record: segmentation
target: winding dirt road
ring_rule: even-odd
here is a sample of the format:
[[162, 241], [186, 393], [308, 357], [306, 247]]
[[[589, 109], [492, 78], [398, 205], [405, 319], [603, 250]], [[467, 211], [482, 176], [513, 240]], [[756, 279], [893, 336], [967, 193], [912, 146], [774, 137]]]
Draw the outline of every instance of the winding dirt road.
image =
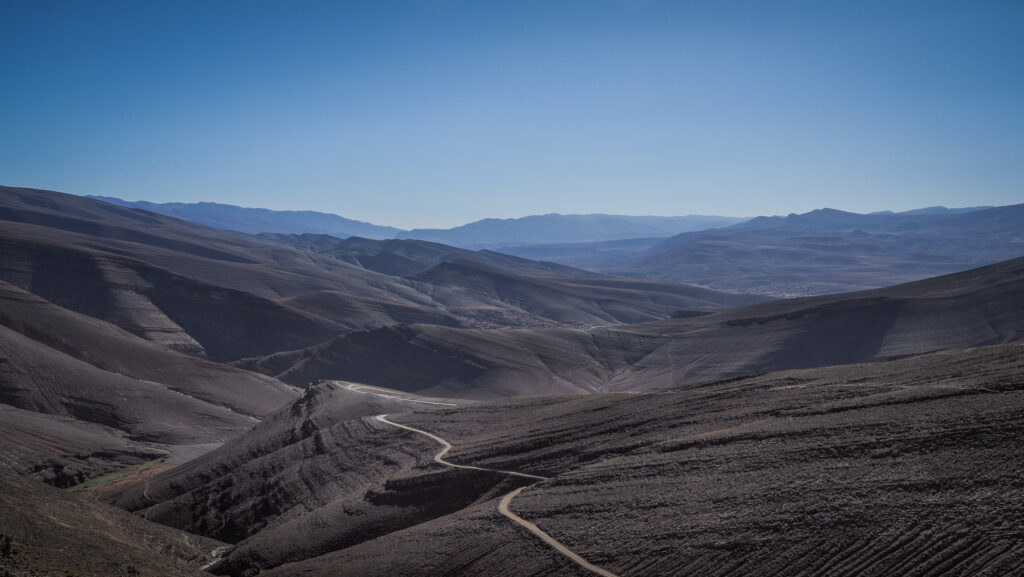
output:
[[[516, 523], [522, 526], [551, 547], [556, 551], [581, 567], [603, 577], [619, 577], [614, 574], [592, 564], [533, 524], [521, 518], [509, 509], [510, 502], [527, 487], [519, 487], [504, 496], [499, 503], [499, 512]], [[417, 433], [426, 436], [439, 443], [443, 447], [434, 457], [434, 461], [442, 465], [455, 468], [495, 472], [539, 481], [547, 480], [547, 478], [526, 473], [455, 464], [445, 460], [444, 457], [452, 447], [450, 443], [442, 438], [429, 432], [388, 420], [385, 413], [374, 418], [380, 422]]]
[[580, 566], [598, 575], [605, 577], [618, 577], [616, 575], [590, 563], [539, 528], [534, 524], [521, 518], [509, 510], [509, 504], [525, 487], [521, 487], [505, 495], [499, 503], [499, 511], [504, 515], [527, 529], [554, 549]]
[[[614, 574], [590, 563], [532, 523], [521, 518], [509, 509], [510, 502], [529, 486], [524, 486], [511, 491], [500, 500], [498, 508], [500, 513], [529, 531], [559, 553], [581, 567], [603, 577], [619, 577]], [[375, 416], [376, 421], [395, 427], [407, 430], [427, 437], [441, 445], [441, 449], [432, 459], [437, 463], [444, 466], [461, 469], [488, 471], [532, 480], [536, 482], [544, 481], [549, 478], [515, 471], [502, 470], [452, 463], [444, 459], [453, 446], [448, 441], [432, 433], [389, 420], [387, 413]], [[458, 404], [408, 398], [393, 390], [345, 381], [333, 381], [334, 386], [354, 392], [409, 402], [443, 406], [458, 407]]]
[[393, 393], [396, 391], [361, 384], [342, 381], [333, 381], [336, 386], [355, 392], [410, 402], [434, 405], [457, 407], [457, 404], [413, 399], [392, 394], [387, 394], [373, 391], [384, 391], [389, 393]]
[[386, 413], [375, 417], [378, 421], [427, 436], [442, 445], [442, 450], [435, 455], [433, 460], [438, 463], [445, 466], [462, 469], [496, 472], [508, 475], [531, 479], [539, 481], [548, 480], [544, 477], [520, 472], [492, 469], [473, 466], [455, 464], [445, 460], [444, 457], [452, 447], [447, 441], [429, 432], [418, 429], [388, 420]]

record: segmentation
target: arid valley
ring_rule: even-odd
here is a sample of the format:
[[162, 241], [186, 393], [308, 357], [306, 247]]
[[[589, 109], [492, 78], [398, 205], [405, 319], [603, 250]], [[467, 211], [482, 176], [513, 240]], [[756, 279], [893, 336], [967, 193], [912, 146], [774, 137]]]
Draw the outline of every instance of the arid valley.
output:
[[[889, 287], [788, 299], [603, 274], [550, 263], [420, 241], [229, 233], [150, 212], [53, 192], [5, 187], [0, 196], [2, 297], [0, 303], [0, 456], [3, 460], [0, 570], [6, 575], [618, 575], [1020, 575], [1024, 566], [1024, 464], [1017, 449], [1024, 422], [1024, 258]], [[1010, 222], [1005, 232], [989, 225], [989, 235], [1020, 234], [1020, 205], [969, 212], [976, 221]]]
[[380, 0], [0, 0], [0, 577], [1024, 577], [1024, 1], [1011, 1]]

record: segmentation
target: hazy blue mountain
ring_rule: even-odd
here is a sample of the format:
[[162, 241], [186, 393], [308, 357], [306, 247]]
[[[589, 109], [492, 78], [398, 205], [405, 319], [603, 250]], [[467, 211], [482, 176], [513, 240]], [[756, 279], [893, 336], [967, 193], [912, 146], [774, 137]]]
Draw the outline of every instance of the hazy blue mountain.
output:
[[155, 203], [144, 201], [126, 201], [118, 198], [99, 196], [89, 196], [92, 198], [123, 206], [141, 209], [224, 230], [231, 230], [252, 234], [265, 232], [274, 233], [300, 234], [304, 233], [325, 234], [343, 238], [353, 236], [376, 239], [394, 238], [400, 229], [348, 219], [334, 214], [311, 211], [278, 211], [261, 208], [249, 208], [209, 202], [189, 203]]
[[[954, 208], [949, 208], [942, 206], [932, 206], [900, 212], [899, 214], [907, 215], [916, 214], [947, 214], [971, 212], [993, 208], [993, 206], [981, 206]], [[892, 213], [892, 211], [883, 211], [880, 213]]]
[[901, 213], [856, 214], [827, 208], [790, 216], [760, 217], [728, 228], [684, 233], [670, 238], [630, 257], [605, 259], [597, 268], [604, 272], [690, 283], [722, 289], [749, 291], [780, 296], [832, 293], [880, 287], [969, 269], [1024, 255], [1024, 204], [977, 210], [924, 210]]
[[790, 214], [786, 216], [760, 216], [735, 226], [733, 230], [772, 229], [785, 229], [793, 231], [837, 232], [857, 228], [874, 232], [898, 232], [912, 228], [930, 226], [934, 223], [942, 223], [944, 219], [954, 215], [963, 215], [990, 210], [995, 207], [974, 207], [951, 209], [943, 207], [930, 207], [897, 213], [886, 211], [863, 214], [828, 208], [817, 209], [803, 214]]
[[[593, 242], [540, 244], [500, 247], [499, 251], [533, 260], [544, 260], [593, 271], [615, 271], [619, 274], [657, 278], [671, 278], [678, 263], [669, 255], [666, 259], [657, 259], [651, 266], [637, 263], [655, 254], [668, 253], [695, 240], [708, 240], [708, 254], [718, 252], [720, 259], [729, 260], [728, 254], [736, 249], [729, 243], [744, 238], [751, 242], [758, 235], [765, 236], [766, 248], [777, 245], [811, 233], [823, 234], [850, 233], [851, 237], [867, 236], [871, 233], [904, 233], [930, 224], [930, 217], [940, 217], [983, 211], [994, 207], [949, 208], [936, 206], [896, 213], [892, 211], [881, 211], [868, 214], [860, 214], [825, 208], [802, 214], [791, 214], [787, 216], [760, 216], [732, 226], [714, 230], [686, 232], [668, 239], [655, 237]], [[848, 290], [880, 286], [873, 283], [849, 285]], [[695, 268], [705, 270], [710, 266], [708, 262], [700, 262]], [[694, 277], [690, 282], [702, 282], [708, 279]], [[801, 258], [794, 252], [794, 260]], [[834, 263], [841, 267], [841, 260]]]
[[684, 232], [734, 225], [747, 219], [742, 218], [698, 215], [666, 217], [656, 216], [633, 216], [598, 214], [573, 215], [545, 214], [513, 219], [486, 219], [449, 229], [416, 229], [398, 234], [398, 238], [426, 240], [459, 247], [476, 249], [485, 248], [494, 249], [510, 247], [548, 244], [598, 242], [638, 238], [660, 237], [665, 238]]

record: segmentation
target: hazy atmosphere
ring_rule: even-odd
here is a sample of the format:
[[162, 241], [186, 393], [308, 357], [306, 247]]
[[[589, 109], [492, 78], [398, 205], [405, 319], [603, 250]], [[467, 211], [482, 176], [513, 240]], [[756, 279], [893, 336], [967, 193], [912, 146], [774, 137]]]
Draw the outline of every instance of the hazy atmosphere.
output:
[[857, 212], [930, 206], [1006, 205], [1021, 201], [1024, 181], [1024, 70], [1021, 2], [661, 2], [657, 1], [471, 2], [432, 0], [401, 2], [95, 2], [6, 0], [0, 4], [0, 121], [0, 181], [6, 184], [158, 202], [210, 201], [276, 209], [311, 209], [396, 227], [450, 227], [478, 219], [558, 212], [669, 215], [700, 214], [747, 216], [801, 212], [826, 206]]

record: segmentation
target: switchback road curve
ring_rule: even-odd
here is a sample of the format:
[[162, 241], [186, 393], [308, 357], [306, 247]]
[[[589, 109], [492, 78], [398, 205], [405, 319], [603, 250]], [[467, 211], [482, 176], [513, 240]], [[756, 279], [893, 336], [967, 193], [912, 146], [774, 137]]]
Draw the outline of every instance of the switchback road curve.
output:
[[[499, 503], [499, 512], [516, 523], [525, 528], [556, 551], [584, 569], [603, 577], [618, 577], [617, 575], [592, 564], [560, 542], [555, 539], [534, 524], [521, 518], [509, 509], [512, 500], [522, 492], [526, 487], [520, 487], [505, 495]], [[385, 413], [374, 418], [380, 422], [420, 434], [428, 437], [441, 445], [441, 450], [435, 455], [433, 460], [442, 465], [455, 468], [495, 472], [507, 475], [531, 479], [537, 481], [544, 481], [548, 478], [531, 474], [450, 463], [444, 457], [452, 447], [449, 442], [438, 436], [426, 431], [394, 422], [388, 419]]]

